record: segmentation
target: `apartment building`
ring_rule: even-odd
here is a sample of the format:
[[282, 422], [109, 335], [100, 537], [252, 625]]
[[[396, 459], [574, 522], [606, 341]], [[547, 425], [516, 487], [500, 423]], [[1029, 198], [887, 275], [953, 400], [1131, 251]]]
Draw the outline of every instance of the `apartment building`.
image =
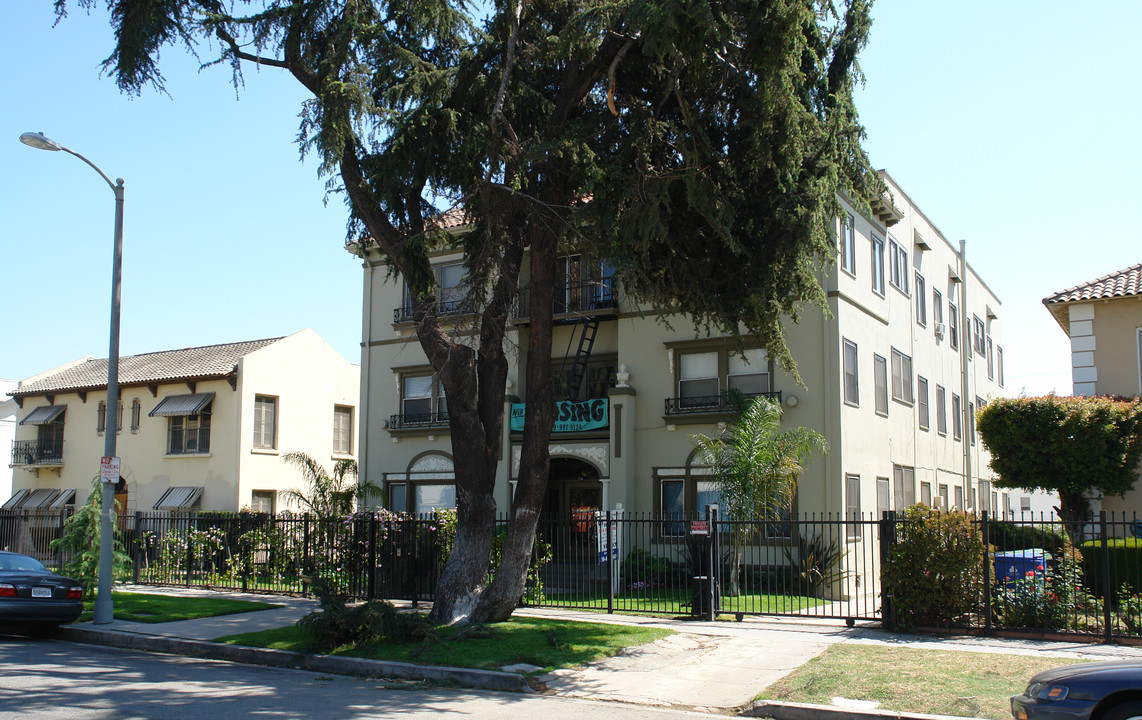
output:
[[[715, 433], [733, 418], [728, 394], [769, 395], [784, 406], [783, 426], [808, 426], [827, 437], [831, 453], [809, 465], [800, 482], [795, 510], [801, 514], [869, 514], [922, 502], [948, 507], [1009, 513], [1008, 495], [992, 488], [992, 473], [974, 429], [974, 410], [1003, 391], [1002, 307], [994, 294], [966, 261], [963, 246], [949, 242], [888, 174], [882, 174], [890, 190], [866, 217], [841, 198], [846, 211], [838, 221], [839, 257], [820, 274], [828, 298], [829, 316], [810, 309], [785, 331], [805, 386], [800, 386], [769, 359], [765, 348], [726, 337], [708, 337], [686, 318], [675, 315], [664, 322], [626, 298], [607, 261], [568, 249], [562, 257], [555, 302], [554, 371], [561, 412], [550, 441], [551, 471], [545, 514], [554, 518], [598, 508], [691, 514], [717, 498], [690, 436]], [[361, 476], [383, 487], [392, 510], [422, 512], [456, 503], [446, 397], [418, 343], [405, 290], [373, 249], [354, 244], [348, 248], [364, 260], [361, 455]], [[518, 473], [525, 378], [522, 349], [509, 372], [496, 501], [506, 509]], [[439, 314], [453, 316], [457, 334], [470, 327], [462, 258], [458, 249], [442, 247], [433, 259], [441, 289]], [[507, 341], [525, 349], [529, 330], [526, 268]], [[445, 224], [462, 233], [460, 218], [447, 214]]]
[[[1043, 299], [1043, 303], [1070, 339], [1073, 388], [1073, 395], [1106, 395], [1132, 397], [1142, 395], [1142, 263], [1132, 266], [1056, 293]], [[1134, 512], [1142, 501], [1142, 489], [1136, 487], [1123, 498], [1102, 498], [1101, 509], [1116, 512]]]
[[279, 497], [284, 490], [302, 485], [298, 471], [281, 460], [285, 453], [301, 450], [330, 468], [337, 459], [356, 457], [355, 430], [361, 369], [343, 358], [310, 329], [284, 337], [181, 349], [121, 357], [119, 371], [121, 391], [118, 412], [109, 414], [106, 405], [107, 360], [89, 357], [23, 381], [8, 393], [18, 406], [15, 440], [11, 444], [12, 493], [3, 504], [4, 510], [64, 510], [88, 499], [104, 448], [104, 433], [116, 430], [122, 480], [115, 495], [122, 512], [236, 511], [243, 508], [272, 513], [285, 508]]

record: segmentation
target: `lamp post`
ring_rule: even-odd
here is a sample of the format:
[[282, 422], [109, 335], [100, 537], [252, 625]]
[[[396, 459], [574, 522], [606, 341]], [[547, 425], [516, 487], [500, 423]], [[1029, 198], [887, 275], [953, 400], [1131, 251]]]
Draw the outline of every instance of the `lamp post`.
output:
[[[119, 386], [118, 377], [121, 294], [124, 181], [120, 177], [114, 184], [103, 171], [84, 156], [38, 133], [29, 133], [20, 135], [20, 142], [34, 148], [52, 151], [63, 151], [80, 159], [97, 172], [113, 191], [115, 198], [114, 240], [106, 413], [104, 456], [115, 458], [118, 426]], [[111, 483], [102, 482], [101, 509], [100, 553], [98, 573], [98, 592], [94, 608], [94, 624], [106, 624], [112, 622], [113, 616], [112, 592], [114, 489]]]

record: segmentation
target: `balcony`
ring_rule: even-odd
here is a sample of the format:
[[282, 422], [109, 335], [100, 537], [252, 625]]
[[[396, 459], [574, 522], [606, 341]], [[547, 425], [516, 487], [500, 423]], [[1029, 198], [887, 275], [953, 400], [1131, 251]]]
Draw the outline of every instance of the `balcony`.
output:
[[12, 447], [11, 462], [11, 467], [51, 467], [62, 466], [62, 441], [26, 440], [28, 441], [13, 441]]
[[[472, 299], [468, 297], [466, 287], [461, 293], [447, 290], [443, 291], [442, 296], [436, 301], [436, 313], [438, 317], [455, 316], [473, 313], [473, 306]], [[407, 300], [403, 306], [394, 309], [394, 324], [413, 322], [414, 317], [414, 305]]]
[[718, 395], [681, 398], [665, 398], [665, 416], [679, 416], [705, 414], [728, 414], [741, 409], [743, 401], [747, 401], [757, 397], [765, 397], [776, 400], [780, 403], [782, 399], [781, 391], [766, 392], [749, 394], [741, 393], [723, 393]]
[[410, 430], [425, 430], [435, 428], [449, 428], [449, 419], [447, 411], [439, 411], [434, 413], [395, 414], [390, 416], [387, 429], [391, 431]]
[[[553, 313], [556, 323], [579, 320], [583, 316], [600, 317], [617, 316], [618, 306], [614, 276], [608, 276], [599, 279], [557, 284], [554, 291]], [[523, 287], [519, 291], [512, 315], [513, 320], [526, 322], [530, 315], [530, 287]]]

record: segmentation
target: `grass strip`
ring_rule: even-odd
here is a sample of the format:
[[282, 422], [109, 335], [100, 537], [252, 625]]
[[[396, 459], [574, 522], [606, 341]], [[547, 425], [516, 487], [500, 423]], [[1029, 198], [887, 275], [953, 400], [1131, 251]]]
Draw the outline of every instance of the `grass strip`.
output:
[[822, 654], [765, 689], [757, 698], [833, 706], [833, 698], [840, 698], [878, 702], [881, 708], [892, 711], [1011, 720], [1009, 697], [1022, 691], [1033, 674], [1049, 668], [1083, 661], [1073, 659], [944, 650], [936, 650], [844, 643], [832, 646]]
[[[209, 617], [277, 608], [282, 605], [226, 598], [174, 596], [140, 593], [112, 592], [114, 619], [147, 623], [161, 623]], [[91, 621], [93, 615], [93, 601], [87, 601], [83, 612], [77, 622]]]
[[[578, 665], [618, 654], [624, 649], [649, 643], [675, 633], [667, 629], [567, 621], [550, 619], [518, 617], [505, 622], [484, 625], [434, 628], [425, 639], [403, 644], [383, 641], [338, 648], [331, 654], [401, 662], [495, 670], [507, 665], [525, 663], [543, 668], [543, 672]], [[227, 636], [214, 640], [222, 643], [303, 652], [309, 652], [310, 640], [304, 629], [292, 626], [265, 631]]]

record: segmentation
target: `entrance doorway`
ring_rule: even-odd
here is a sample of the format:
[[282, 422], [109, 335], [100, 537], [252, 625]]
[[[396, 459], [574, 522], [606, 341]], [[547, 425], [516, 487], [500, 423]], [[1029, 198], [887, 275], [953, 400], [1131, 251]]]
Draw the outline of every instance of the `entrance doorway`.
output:
[[542, 534], [552, 547], [553, 559], [557, 562], [570, 562], [594, 555], [595, 512], [602, 509], [602, 484], [597, 470], [591, 464], [572, 458], [553, 458], [550, 462], [550, 475], [540, 523]]

